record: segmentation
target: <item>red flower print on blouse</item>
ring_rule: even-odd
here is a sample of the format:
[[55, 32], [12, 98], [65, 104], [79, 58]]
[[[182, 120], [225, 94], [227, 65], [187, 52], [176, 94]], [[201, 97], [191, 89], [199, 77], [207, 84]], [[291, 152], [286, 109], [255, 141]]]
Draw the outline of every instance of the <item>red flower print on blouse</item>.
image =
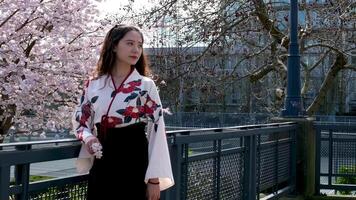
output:
[[113, 128], [117, 125], [122, 124], [122, 119], [120, 118], [115, 117], [111, 116], [107, 118], [106, 117], [107, 123], [107, 128]]
[[158, 106], [157, 103], [148, 96], [147, 95], [147, 100], [144, 106], [145, 113], [148, 115], [153, 115], [154, 111], [156, 110]]
[[89, 118], [91, 114], [91, 104], [92, 103], [89, 102], [85, 103], [82, 107], [82, 114], [79, 122], [81, 126], [83, 126], [87, 128], [88, 128], [86, 124], [86, 123]]
[[137, 87], [138, 86], [142, 85], [141, 84], [141, 80], [135, 80], [137, 81], [133, 81], [123, 85], [124, 86], [120, 88], [117, 92], [121, 92], [126, 94], [129, 93], [133, 92]]
[[143, 109], [145, 109], [141, 106], [137, 107], [130, 106], [126, 108], [123, 114], [126, 117], [130, 117], [135, 119], [139, 118], [142, 113], [143, 113]]

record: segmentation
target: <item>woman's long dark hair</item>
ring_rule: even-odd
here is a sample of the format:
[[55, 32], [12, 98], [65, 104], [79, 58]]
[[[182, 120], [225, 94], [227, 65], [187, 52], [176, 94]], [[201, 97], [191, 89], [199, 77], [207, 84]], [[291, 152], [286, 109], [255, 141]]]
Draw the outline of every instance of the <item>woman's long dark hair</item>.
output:
[[[107, 33], [103, 44], [98, 62], [94, 74], [94, 78], [98, 78], [103, 75], [110, 74], [113, 70], [116, 59], [116, 55], [114, 51], [115, 47], [119, 42], [127, 33], [131, 31], [135, 31], [139, 33], [142, 38], [142, 43], [144, 39], [142, 32], [137, 28], [133, 26], [126, 25], [120, 24], [121, 25], [116, 25]], [[150, 70], [148, 64], [148, 60], [145, 55], [143, 51], [138, 61], [134, 66], [139, 73], [144, 76], [150, 76]]]

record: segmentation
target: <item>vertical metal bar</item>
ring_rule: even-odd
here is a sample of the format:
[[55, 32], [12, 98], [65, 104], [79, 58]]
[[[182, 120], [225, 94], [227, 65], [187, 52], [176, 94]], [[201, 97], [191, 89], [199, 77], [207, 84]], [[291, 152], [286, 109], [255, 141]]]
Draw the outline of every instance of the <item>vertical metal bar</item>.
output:
[[182, 170], [183, 180], [182, 182], [184, 186], [183, 191], [184, 192], [183, 195], [183, 199], [187, 199], [188, 182], [188, 169], [189, 161], [188, 163], [189, 149], [189, 144], [183, 144], [183, 151], [184, 155], [183, 159], [184, 169]]
[[328, 166], [329, 164], [328, 169], [328, 185], [331, 186], [332, 184], [332, 173], [333, 167], [332, 169], [333, 155], [333, 133], [331, 129], [329, 129], [329, 155]]
[[291, 132], [291, 153], [290, 157], [291, 161], [291, 185], [294, 191], [296, 192], [296, 168], [297, 162], [296, 164], [297, 158], [297, 141], [296, 136], [297, 132], [297, 128], [296, 128], [292, 131]]
[[249, 200], [255, 200], [256, 198], [256, 161], [255, 163], [256, 155], [256, 137], [257, 136], [254, 135], [250, 136], [244, 136], [245, 143], [245, 165], [244, 174], [245, 178], [244, 183], [244, 199]]
[[[213, 170], [212, 174], [213, 178], [213, 191], [214, 199], [217, 199], [217, 177], [218, 179], [217, 174], [217, 162], [218, 164], [217, 160], [217, 156], [216, 154], [213, 158]], [[217, 142], [215, 139], [213, 142], [213, 148], [212, 150], [215, 154], [217, 151]]]
[[0, 200], [9, 200], [9, 195], [10, 177], [10, 166], [5, 165], [0, 165]]
[[216, 178], [217, 176], [216, 183], [216, 198], [219, 199], [220, 199], [220, 186], [221, 170], [221, 146], [222, 148], [221, 144], [221, 140], [218, 140], [217, 143], [217, 165]]
[[256, 183], [257, 184], [256, 187], [257, 194], [256, 198], [259, 199], [259, 195], [261, 180], [261, 159], [260, 161], [261, 155], [261, 150], [260, 146], [261, 142], [261, 136], [260, 133], [257, 137], [257, 149], [255, 162], [257, 162], [258, 159], [258, 167], [256, 164], [256, 179], [258, 176], [258, 179]]
[[[177, 155], [173, 155], [173, 147], [175, 140], [175, 136], [169, 136], [171, 137], [167, 137], [167, 140], [169, 151], [172, 164], [175, 160], [175, 156]], [[173, 190], [174, 186], [171, 186], [173, 187], [167, 189], [162, 192], [161, 193], [161, 200], [170, 200], [172, 197]], [[174, 175], [175, 177], [175, 173], [173, 169], [175, 167], [172, 165], [173, 177]]]
[[244, 171], [243, 169], [244, 174], [243, 189], [243, 199], [249, 200], [250, 199], [249, 194], [250, 194], [249, 190], [250, 186], [249, 184], [250, 178], [250, 164], [251, 166], [250, 159], [250, 153], [251, 145], [250, 140], [251, 142], [251, 136], [246, 136], [242, 137], [244, 144]]
[[15, 181], [17, 185], [21, 185], [22, 186], [21, 188], [22, 192], [20, 194], [16, 195], [16, 200], [27, 200], [28, 198], [29, 179], [30, 175], [30, 164], [22, 164], [20, 165], [16, 165], [15, 168]]
[[315, 181], [315, 191], [316, 195], [319, 195], [320, 193], [320, 178], [321, 156], [321, 129], [318, 127], [316, 127], [316, 145], [315, 150], [316, 154], [316, 158]]
[[275, 132], [277, 133], [272, 133], [277, 136], [273, 138], [276, 138], [275, 153], [275, 159], [276, 163], [275, 168], [275, 184], [273, 188], [274, 188], [274, 193], [277, 194], [278, 190], [278, 169], [279, 165], [278, 167], [279, 161], [278, 163], [279, 155], [279, 132]]
[[251, 136], [251, 149], [250, 156], [251, 162], [251, 175], [250, 179], [251, 191], [251, 200], [256, 200], [256, 194], [257, 196], [256, 187], [256, 135], [252, 135], [254, 136]]
[[[21, 185], [21, 193], [17, 195], [16, 196], [16, 200], [27, 200], [28, 198], [29, 176], [30, 178], [30, 164], [28, 163], [24, 164], [20, 164], [15, 166], [15, 181], [16, 185]], [[31, 149], [31, 145], [25, 145], [21, 146], [16, 146], [15, 149], [19, 151], [24, 151], [29, 150]]]
[[181, 170], [181, 160], [182, 150], [181, 145], [173, 144], [171, 150], [171, 155], [172, 169], [175, 182], [175, 184], [170, 190], [170, 195], [169, 195], [171, 200], [178, 199], [180, 199], [181, 184], [181, 175], [182, 177]]

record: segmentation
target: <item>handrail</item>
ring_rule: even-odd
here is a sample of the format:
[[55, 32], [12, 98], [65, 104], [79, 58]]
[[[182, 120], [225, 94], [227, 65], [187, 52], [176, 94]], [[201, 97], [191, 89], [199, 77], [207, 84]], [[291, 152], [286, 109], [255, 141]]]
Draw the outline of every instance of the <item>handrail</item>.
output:
[[74, 142], [79, 142], [79, 140], [78, 139], [74, 139], [68, 138], [70, 139], [60, 139], [50, 140], [34, 141], [18, 142], [4, 143], [0, 144], [0, 148], [3, 147], [19, 146], [32, 145], [49, 144], [63, 143]]

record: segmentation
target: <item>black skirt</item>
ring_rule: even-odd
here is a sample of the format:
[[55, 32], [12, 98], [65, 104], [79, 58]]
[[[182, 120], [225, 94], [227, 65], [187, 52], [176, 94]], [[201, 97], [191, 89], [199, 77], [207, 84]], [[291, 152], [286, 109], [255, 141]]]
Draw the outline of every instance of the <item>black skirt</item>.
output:
[[[145, 133], [145, 123], [138, 123], [132, 125], [120, 128], [111, 128], [106, 130], [104, 134], [100, 132], [99, 124], [96, 125], [98, 130], [98, 137], [103, 147], [103, 157], [100, 159], [95, 159], [93, 166], [89, 172], [88, 189], [87, 199], [90, 200], [115, 199], [123, 199], [123, 196], [130, 195], [129, 199], [142, 200], [146, 199], [146, 185], [144, 181], [146, 171], [148, 164], [148, 142]], [[128, 193], [128, 191], [136, 191], [132, 192]]]

